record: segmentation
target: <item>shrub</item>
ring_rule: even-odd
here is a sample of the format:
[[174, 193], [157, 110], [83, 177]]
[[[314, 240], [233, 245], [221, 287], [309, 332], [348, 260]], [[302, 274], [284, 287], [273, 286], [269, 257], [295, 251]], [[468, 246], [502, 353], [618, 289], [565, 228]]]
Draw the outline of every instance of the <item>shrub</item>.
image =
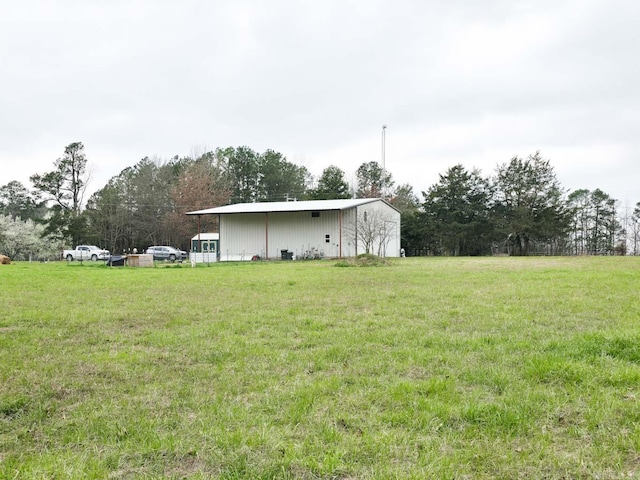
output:
[[361, 254], [356, 257], [339, 261], [335, 266], [342, 267], [372, 267], [387, 266], [391, 264], [386, 258], [380, 257], [376, 255], [370, 254]]

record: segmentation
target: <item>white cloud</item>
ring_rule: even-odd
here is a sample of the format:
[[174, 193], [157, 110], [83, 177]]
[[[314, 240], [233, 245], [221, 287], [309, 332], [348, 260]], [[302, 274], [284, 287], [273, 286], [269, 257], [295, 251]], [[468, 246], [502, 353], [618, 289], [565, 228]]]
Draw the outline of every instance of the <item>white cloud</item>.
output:
[[164, 0], [54, 2], [29, 0], [0, 7], [0, 107], [0, 162], [13, 168], [0, 179], [0, 184], [49, 170], [69, 142], [82, 141], [96, 168], [96, 182], [102, 182], [146, 156], [187, 155], [194, 145], [222, 146], [247, 145], [259, 151], [275, 148], [319, 174], [324, 167], [335, 163], [351, 175], [362, 162], [381, 159], [381, 125], [387, 123], [387, 166], [398, 183], [411, 183], [417, 192], [427, 189], [448, 168], [459, 162], [488, 174], [515, 155], [526, 156], [538, 150], [553, 163], [567, 188], [601, 188], [615, 196], [640, 201], [637, 190], [639, 143], [635, 126], [639, 123], [640, 39], [636, 26], [640, 4], [629, 1], [521, 1], [460, 2], [401, 0], [396, 3], [330, 0], [322, 3], [187, 0], [178, 4]]

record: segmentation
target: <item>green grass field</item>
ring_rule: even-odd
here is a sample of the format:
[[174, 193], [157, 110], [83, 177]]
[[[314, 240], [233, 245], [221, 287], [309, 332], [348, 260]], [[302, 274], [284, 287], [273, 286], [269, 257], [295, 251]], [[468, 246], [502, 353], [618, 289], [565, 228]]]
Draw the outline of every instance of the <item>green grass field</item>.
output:
[[150, 478], [297, 479], [436, 478], [619, 479], [640, 477], [640, 258], [536, 258], [406, 258], [384, 267], [339, 268], [331, 261], [220, 264], [192, 269], [189, 265], [144, 269], [110, 268], [99, 265], [18, 263], [0, 267], [0, 478]]

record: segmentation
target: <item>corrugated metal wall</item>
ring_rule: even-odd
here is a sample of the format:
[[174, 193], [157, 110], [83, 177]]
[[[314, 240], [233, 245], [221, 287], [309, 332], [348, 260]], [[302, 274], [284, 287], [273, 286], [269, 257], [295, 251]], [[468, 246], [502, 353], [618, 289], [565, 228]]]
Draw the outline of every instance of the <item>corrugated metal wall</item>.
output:
[[[282, 250], [293, 252], [297, 258], [318, 255], [324, 257], [350, 257], [364, 252], [364, 248], [356, 241], [357, 217], [361, 219], [364, 212], [375, 212], [386, 219], [395, 232], [389, 239], [384, 248], [384, 256], [399, 257], [400, 245], [400, 213], [379, 200], [356, 208], [342, 211], [342, 222], [340, 222], [340, 211], [335, 211], [303, 212], [294, 212], [231, 214], [221, 214], [220, 219], [220, 252], [221, 260], [250, 260], [255, 254], [263, 258], [280, 259]], [[340, 251], [340, 238], [342, 228], [342, 251]]]
[[[376, 213], [387, 225], [389, 234], [384, 245], [382, 245], [382, 256], [389, 257], [400, 257], [400, 234], [401, 216], [399, 212], [382, 201], [379, 201], [359, 207], [361, 209]], [[371, 253], [378, 253], [379, 245], [375, 245], [376, 251]], [[357, 253], [365, 253], [360, 251]]]
[[221, 260], [250, 260], [253, 255], [265, 256], [265, 231], [265, 218], [264, 214], [249, 214], [220, 215], [220, 252]]
[[352, 257], [356, 256], [356, 248], [357, 242], [355, 238], [356, 211], [356, 207], [343, 211], [342, 227], [343, 233], [343, 257]]
[[359, 235], [358, 228], [366, 228], [363, 224], [366, 214], [369, 222], [384, 222], [389, 234], [384, 243], [380, 246], [380, 242], [375, 242], [370, 253], [377, 254], [380, 252], [382, 256], [389, 257], [400, 257], [400, 229], [401, 221], [399, 212], [382, 201], [377, 201], [357, 207], [357, 213], [351, 210], [347, 227], [347, 235], [344, 241], [349, 241], [356, 245], [357, 243], [357, 255], [367, 253], [361, 238], [357, 238]]
[[280, 257], [282, 249], [293, 252], [298, 257], [318, 255], [322, 257], [339, 257], [339, 211], [318, 211], [315, 218], [312, 212], [269, 213], [269, 258]]

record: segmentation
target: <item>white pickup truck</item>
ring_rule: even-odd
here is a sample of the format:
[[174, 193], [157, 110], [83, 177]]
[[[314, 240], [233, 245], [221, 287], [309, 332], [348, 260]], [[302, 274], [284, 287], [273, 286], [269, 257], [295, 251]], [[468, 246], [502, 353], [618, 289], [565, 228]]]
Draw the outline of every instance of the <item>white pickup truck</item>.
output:
[[102, 260], [108, 260], [110, 256], [110, 251], [102, 249], [94, 245], [79, 245], [73, 250], [64, 250], [62, 253], [62, 259], [66, 259], [67, 261], [80, 260], [89, 260], [93, 261]]

